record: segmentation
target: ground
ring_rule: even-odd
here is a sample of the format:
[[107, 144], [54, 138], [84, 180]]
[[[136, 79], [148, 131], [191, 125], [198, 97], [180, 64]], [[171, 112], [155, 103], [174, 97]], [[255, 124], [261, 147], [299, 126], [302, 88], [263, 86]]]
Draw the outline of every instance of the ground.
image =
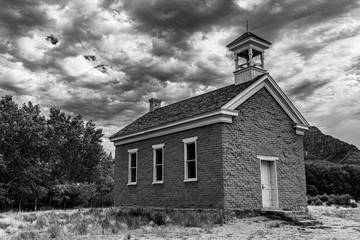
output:
[[[0, 239], [52, 239], [80, 239], [109, 240], [128, 239], [243, 239], [329, 239], [333, 240], [340, 239], [360, 239], [360, 208], [347, 208], [331, 206], [309, 206], [309, 213], [315, 218], [322, 223], [322, 225], [311, 227], [304, 227], [296, 226], [286, 221], [275, 219], [270, 219], [264, 216], [256, 216], [245, 218], [230, 218], [225, 224], [211, 224], [200, 227], [186, 227], [175, 225], [170, 222], [165, 225], [158, 226], [152, 222], [135, 227], [129, 222], [126, 224], [120, 224], [116, 231], [106, 227], [96, 225], [94, 219], [102, 217], [107, 210], [98, 211], [94, 210], [53, 211], [30, 213], [18, 213], [10, 212], [0, 214]], [[86, 211], [92, 211], [90, 216]], [[56, 225], [52, 225], [51, 222], [56, 222]], [[111, 226], [111, 218], [108, 225]], [[77, 223], [71, 221], [73, 218]], [[80, 222], [79, 217], [82, 218]]]

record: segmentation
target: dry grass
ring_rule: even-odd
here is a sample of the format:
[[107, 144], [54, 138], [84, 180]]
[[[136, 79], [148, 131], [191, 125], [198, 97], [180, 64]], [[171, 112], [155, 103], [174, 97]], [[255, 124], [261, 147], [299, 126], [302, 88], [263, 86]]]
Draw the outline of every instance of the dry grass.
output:
[[[128, 231], [140, 229], [146, 234], [154, 229], [163, 226], [176, 225], [186, 227], [201, 227], [212, 228], [215, 224], [219, 224], [225, 222], [225, 215], [219, 211], [207, 211], [201, 212], [168, 210], [164, 211], [152, 211], [139, 208], [123, 210], [110, 208], [106, 209], [84, 209], [65, 211], [51, 211], [27, 213], [5, 213], [6, 217], [0, 218], [0, 227], [3, 231], [0, 234], [0, 239], [4, 238], [17, 240], [20, 239], [75, 239], [83, 236], [87, 237], [91, 236], [104, 235], [108, 236], [113, 235], [123, 235], [126, 239], [129, 235]], [[160, 231], [157, 234], [161, 237], [166, 235]]]
[[330, 227], [330, 229], [299, 228], [281, 220], [274, 220], [261, 216], [251, 216], [246, 218], [226, 217], [223, 212], [207, 211], [202, 212], [188, 211], [161, 211], [140, 209], [122, 210], [109, 208], [105, 209], [85, 209], [65, 211], [49, 211], [29, 213], [22, 213], [8, 212], [0, 215], [0, 239], [20, 240], [25, 239], [73, 239], [77, 240], [84, 239], [102, 240], [135, 239], [360, 239], [360, 209], [322, 206], [310, 206], [309, 211], [314, 217]]

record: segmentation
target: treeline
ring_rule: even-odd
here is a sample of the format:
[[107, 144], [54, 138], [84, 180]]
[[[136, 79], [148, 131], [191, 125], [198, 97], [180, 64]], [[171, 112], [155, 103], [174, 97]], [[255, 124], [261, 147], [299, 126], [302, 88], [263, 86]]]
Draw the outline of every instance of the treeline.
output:
[[103, 135], [102, 130], [97, 128], [93, 122], [85, 122], [81, 115], [69, 116], [55, 108], [51, 108], [48, 119], [42, 114], [39, 105], [34, 105], [30, 102], [21, 106], [15, 103], [11, 96], [4, 96], [0, 102], [0, 209], [11, 209], [22, 208], [35, 209], [39, 207], [45, 208], [49, 207], [64, 208], [78, 206], [98, 206], [111, 204], [112, 198], [111, 194], [113, 183], [113, 160], [111, 156], [106, 154], [101, 144]]
[[349, 194], [357, 200], [360, 200], [360, 166], [356, 165], [325, 164], [323, 163], [311, 163], [307, 162], [305, 165], [306, 174], [307, 194], [313, 196], [325, 194], [332, 194], [336, 195]]

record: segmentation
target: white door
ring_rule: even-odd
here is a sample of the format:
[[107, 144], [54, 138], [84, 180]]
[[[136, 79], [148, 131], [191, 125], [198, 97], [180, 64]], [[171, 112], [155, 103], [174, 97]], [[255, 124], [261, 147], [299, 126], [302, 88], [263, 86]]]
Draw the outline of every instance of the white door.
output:
[[271, 207], [278, 206], [277, 195], [276, 171], [275, 166], [276, 166], [274, 161], [261, 161], [261, 181], [262, 195], [262, 199], [263, 207]]

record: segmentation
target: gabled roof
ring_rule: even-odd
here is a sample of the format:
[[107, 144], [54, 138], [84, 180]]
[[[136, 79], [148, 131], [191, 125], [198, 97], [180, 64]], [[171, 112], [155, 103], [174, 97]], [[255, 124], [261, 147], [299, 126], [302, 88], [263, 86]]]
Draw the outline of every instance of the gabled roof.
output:
[[253, 33], [249, 32], [246, 32], [239, 37], [226, 46], [227, 47], [228, 47], [247, 38], [250, 37], [252, 37], [261, 41], [263, 41], [269, 44], [271, 44], [271, 43], [264, 39], [258, 36]]
[[262, 88], [266, 88], [273, 97], [286, 113], [293, 121], [296, 134], [303, 135], [310, 125], [291, 102], [269, 74], [265, 73], [256, 77], [252, 80], [242, 84], [234, 85], [234, 84], [166, 106], [147, 113], [122, 129], [110, 137], [110, 141], [114, 142], [115, 145], [119, 145], [164, 135], [177, 132], [217, 123], [232, 123], [233, 116], [238, 116], [239, 112], [236, 108], [256, 93]]
[[159, 108], [152, 112], [149, 112], [128, 125], [110, 137], [110, 139], [129, 134], [176, 121], [183, 119], [192, 117], [219, 109], [243, 91], [249, 86], [260, 78], [262, 75], [257, 77], [253, 80], [242, 84], [237, 85], [233, 84], [222, 88], [181, 101]]

